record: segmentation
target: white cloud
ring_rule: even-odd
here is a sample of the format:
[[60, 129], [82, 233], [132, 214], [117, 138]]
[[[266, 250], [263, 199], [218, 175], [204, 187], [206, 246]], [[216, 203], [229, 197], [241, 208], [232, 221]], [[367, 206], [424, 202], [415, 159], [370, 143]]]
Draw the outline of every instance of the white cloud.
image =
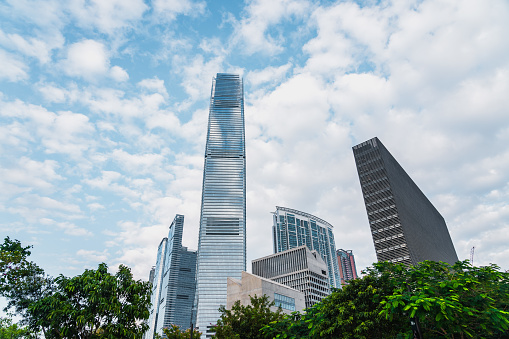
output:
[[[357, 2], [258, 1], [206, 8], [204, 2], [172, 1], [45, 1], [7, 0], [0, 8], [5, 23], [0, 34], [2, 70], [0, 96], [0, 211], [5, 221], [0, 228], [19, 235], [36, 233], [39, 245], [75, 246], [65, 255], [71, 259], [79, 248], [83, 257], [128, 263], [138, 277], [146, 278], [159, 244], [176, 212], [187, 216], [183, 244], [196, 248], [209, 95], [212, 78], [217, 72], [237, 72], [245, 76], [247, 169], [248, 259], [272, 253], [270, 212], [278, 204], [315, 214], [334, 224], [337, 248], [353, 249], [360, 269], [376, 260], [351, 150], [352, 145], [377, 135], [446, 218], [460, 258], [466, 258], [471, 245], [479, 249], [476, 263], [506, 262], [507, 227], [509, 118], [507, 114], [509, 85], [508, 2], [503, 0]], [[110, 225], [103, 243], [89, 237], [105, 224]], [[108, 253], [99, 247], [107, 244]], [[60, 77], [63, 73], [76, 78]]]
[[234, 26], [235, 32], [232, 38], [233, 44], [240, 44], [241, 48], [236, 50], [246, 54], [259, 53], [272, 55], [277, 54], [283, 51], [284, 38], [281, 30], [278, 34], [268, 33], [269, 28], [293, 17], [301, 18], [308, 15], [312, 5], [308, 1], [302, 0], [253, 0], [248, 4], [245, 15], [239, 22], [231, 17], [230, 18]]
[[0, 44], [12, 50], [18, 51], [27, 56], [38, 59], [40, 63], [45, 64], [51, 61], [51, 54], [53, 49], [62, 47], [64, 40], [62, 35], [58, 33], [53, 33], [42, 36], [25, 38], [18, 34], [6, 34], [4, 31], [0, 30]]
[[182, 77], [182, 85], [187, 93], [190, 97], [190, 101], [192, 102], [206, 98], [210, 95], [210, 87], [214, 76], [224, 70], [223, 66], [224, 56], [217, 56], [207, 60], [201, 55], [197, 55], [193, 58], [189, 59], [189, 56], [175, 56], [174, 61], [176, 68]]
[[97, 178], [85, 180], [86, 183], [94, 187], [102, 189], [106, 189], [110, 186], [111, 186], [113, 182], [117, 181], [122, 178], [122, 174], [114, 171], [102, 171], [102, 176], [101, 178]]
[[58, 162], [51, 160], [46, 160], [42, 162], [32, 160], [26, 157], [21, 157], [13, 167], [9, 168], [7, 164], [4, 164], [3, 168], [0, 168], [0, 180], [4, 182], [34, 189], [50, 189], [54, 187], [54, 182], [65, 179], [55, 171], [59, 168]]
[[120, 149], [115, 149], [110, 156], [122, 166], [124, 170], [138, 174], [150, 174], [154, 172], [160, 171], [161, 167], [164, 157], [160, 154], [130, 154]]
[[62, 90], [62, 89], [55, 86], [48, 84], [46, 84], [39, 87], [39, 90], [47, 101], [51, 102], [62, 103], [66, 101], [66, 91]]
[[21, 17], [21, 19], [44, 28], [48, 28], [56, 26], [59, 27], [61, 24], [62, 14], [63, 16], [61, 4], [55, 0], [49, 0], [42, 2], [35, 0], [7, 0], [6, 2], [5, 11], [12, 17]]
[[134, 26], [134, 24], [142, 18], [143, 14], [148, 8], [143, 0], [111, 0], [107, 1], [95, 0], [73, 0], [68, 2], [67, 6], [71, 13], [77, 20], [79, 25], [83, 27], [87, 27], [95, 28], [102, 32], [112, 35], [120, 29]]
[[90, 210], [93, 211], [101, 210], [105, 209], [105, 206], [102, 205], [98, 203], [92, 203], [87, 205]]
[[161, 94], [164, 98], [168, 98], [168, 94], [164, 83], [164, 80], [158, 79], [157, 77], [150, 79], [144, 79], [137, 84], [140, 87]]
[[0, 79], [5, 79], [11, 82], [15, 82], [28, 79], [28, 68], [23, 62], [19, 60], [14, 56], [1, 49], [0, 50], [0, 63], [2, 66], [0, 69]]
[[110, 70], [110, 75], [115, 81], [122, 82], [127, 81], [129, 78], [129, 76], [127, 72], [122, 68], [118, 66], [112, 66]]
[[76, 252], [76, 255], [88, 261], [93, 261], [98, 263], [105, 262], [108, 260], [109, 256], [107, 249], [103, 250], [105, 251], [100, 251], [90, 250], [81, 249]]
[[246, 76], [246, 81], [250, 83], [254, 87], [267, 83], [273, 84], [280, 83], [284, 78], [292, 66], [291, 62], [277, 67], [267, 67], [261, 70], [253, 71], [248, 72]]
[[93, 233], [88, 230], [84, 228], [79, 227], [73, 223], [69, 222], [59, 222], [55, 224], [55, 225], [66, 234], [68, 235], [82, 237], [86, 236], [88, 237], [93, 235]]
[[178, 14], [196, 16], [200, 15], [204, 13], [207, 4], [203, 1], [181, 0], [154, 0], [152, 4], [156, 13], [158, 14], [160, 18], [166, 21], [174, 20]]
[[68, 47], [66, 59], [62, 61], [64, 69], [68, 75], [82, 77], [88, 80], [93, 80], [96, 76], [101, 76], [107, 73], [109, 69], [109, 55], [103, 43], [93, 40], [84, 40], [79, 42], [75, 43]]

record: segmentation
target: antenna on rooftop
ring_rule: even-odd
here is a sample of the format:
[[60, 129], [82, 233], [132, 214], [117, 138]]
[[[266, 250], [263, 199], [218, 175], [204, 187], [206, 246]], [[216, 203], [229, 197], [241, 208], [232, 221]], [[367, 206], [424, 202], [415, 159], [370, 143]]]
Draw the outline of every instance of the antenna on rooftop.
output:
[[474, 263], [474, 253], [475, 247], [474, 245], [471, 249], [470, 254], [470, 263], [472, 267]]

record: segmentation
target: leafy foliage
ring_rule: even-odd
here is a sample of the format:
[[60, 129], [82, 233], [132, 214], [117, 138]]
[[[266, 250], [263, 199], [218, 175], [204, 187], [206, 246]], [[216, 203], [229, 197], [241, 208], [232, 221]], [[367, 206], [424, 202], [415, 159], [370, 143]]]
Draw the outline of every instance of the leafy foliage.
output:
[[[163, 332], [167, 339], [190, 339], [191, 337], [191, 329], [186, 329], [188, 330], [182, 331], [180, 330], [179, 326], [173, 324], [168, 328], [163, 328]], [[201, 332], [199, 332], [195, 329], [193, 329], [192, 332], [193, 339], [199, 339], [201, 335]], [[156, 333], [155, 336], [156, 339], [161, 339], [162, 337]]]
[[392, 272], [380, 272], [375, 269], [369, 269], [363, 278], [354, 280], [341, 289], [336, 289], [327, 297], [302, 314], [295, 312], [291, 316], [287, 316], [282, 322], [272, 323], [264, 328], [263, 332], [268, 336], [278, 338], [372, 338], [396, 337], [400, 330], [408, 327], [408, 317], [400, 315], [387, 319], [379, 314], [383, 308], [380, 302], [393, 293]]
[[54, 279], [45, 276], [43, 270], [26, 258], [30, 255], [29, 247], [22, 247], [19, 241], [12, 241], [7, 237], [0, 248], [2, 259], [0, 266], [3, 278], [0, 282], [0, 293], [8, 299], [8, 308], [14, 308], [16, 312], [24, 317], [23, 321], [32, 330], [36, 332], [43, 331], [45, 338], [130, 338], [141, 337], [148, 327], [144, 321], [149, 317], [150, 294], [151, 288], [148, 282], [134, 281], [129, 267], [121, 265], [115, 275], [109, 274], [105, 263], [99, 265], [97, 270], [87, 270], [82, 274], [70, 279], [62, 275]]
[[416, 317], [419, 321], [424, 338], [446, 337], [451, 338], [509, 338], [509, 274], [500, 272], [498, 266], [474, 267], [470, 266], [467, 261], [459, 262], [452, 266], [442, 262], [427, 261], [411, 267], [386, 262], [376, 263], [365, 271], [364, 277], [352, 281], [341, 290], [334, 290], [332, 294], [302, 314], [296, 312], [280, 321], [270, 323], [262, 329], [265, 337], [286, 338], [412, 338], [410, 319]]
[[250, 298], [250, 305], [245, 306], [240, 304], [240, 301], [236, 301], [231, 310], [227, 310], [223, 305], [219, 309], [221, 316], [217, 323], [213, 328], [215, 334], [214, 338], [223, 339], [230, 339], [234, 338], [245, 339], [273, 338], [264, 335], [259, 331], [265, 326], [272, 322], [282, 321], [284, 314], [280, 308], [275, 312], [271, 311], [270, 307], [274, 306], [274, 302], [270, 302], [266, 295], [260, 297], [256, 296]]
[[34, 263], [28, 260], [28, 256], [31, 254], [30, 250], [31, 246], [23, 247], [18, 240], [11, 240], [8, 236], [0, 246], [0, 296], [7, 298], [7, 305], [3, 311], [13, 310], [16, 315], [23, 317], [22, 323], [37, 331], [41, 328], [36, 327], [34, 320], [28, 312], [28, 308], [32, 303], [45, 297], [53, 292], [54, 287], [53, 280], [45, 275], [43, 270]]
[[36, 338], [35, 334], [30, 331], [26, 328], [12, 322], [12, 320], [8, 318], [0, 318], [0, 339], [17, 339], [26, 338], [24, 339], [32, 338]]
[[[395, 288], [394, 293], [382, 302], [383, 308], [382, 314], [389, 318], [405, 313], [418, 318], [423, 332], [426, 337], [435, 337], [439, 336], [450, 337], [501, 338], [509, 331], [509, 314], [508, 310], [509, 300], [508, 288], [509, 284], [509, 274], [500, 272], [498, 266], [473, 267], [466, 261], [458, 262], [452, 266], [446, 263], [440, 262], [425, 261], [404, 271], [403, 275], [395, 276], [394, 282]], [[378, 269], [389, 270], [390, 267], [376, 264]]]
[[150, 301], [150, 287], [148, 283], [134, 281], [129, 268], [120, 264], [119, 270], [114, 276], [107, 272], [107, 264], [101, 263], [97, 270], [87, 270], [81, 275], [71, 278], [60, 276], [56, 279], [57, 292], [30, 305], [29, 313], [40, 320], [37, 324], [47, 328], [46, 337], [56, 338], [81, 337], [91, 338], [95, 337], [108, 338], [133, 338], [142, 334], [149, 327], [143, 322], [138, 322], [149, 318], [148, 308]]
[[312, 335], [323, 338], [371, 338], [394, 337], [403, 329], [409, 327], [409, 318], [401, 314], [397, 314], [390, 319], [381, 316], [382, 306], [381, 302], [387, 297], [393, 293], [393, 275], [387, 272], [370, 269], [362, 279], [353, 280], [341, 290], [336, 290], [329, 296], [315, 306], [316, 310], [314, 315], [310, 322]]

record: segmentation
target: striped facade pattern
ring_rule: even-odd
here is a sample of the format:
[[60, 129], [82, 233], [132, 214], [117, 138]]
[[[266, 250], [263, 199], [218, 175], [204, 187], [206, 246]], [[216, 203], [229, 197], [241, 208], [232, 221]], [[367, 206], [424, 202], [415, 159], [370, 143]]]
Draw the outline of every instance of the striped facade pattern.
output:
[[158, 258], [154, 273], [152, 303], [152, 308], [149, 323], [150, 328], [145, 338], [152, 339], [155, 334], [163, 335], [162, 328], [169, 327], [171, 323], [178, 326], [183, 330], [189, 328], [192, 318], [192, 310], [194, 302], [196, 283], [195, 278], [197, 253], [182, 246], [182, 238], [184, 223], [184, 215], [176, 215], [169, 229], [168, 237], [163, 239], [158, 251]]
[[369, 221], [378, 261], [383, 261], [400, 262], [407, 265], [411, 264], [410, 254], [401, 223], [386, 169], [377, 145], [377, 141], [372, 139], [354, 147], [354, 154]]
[[407, 265], [413, 265], [425, 260], [442, 261], [452, 264], [458, 260], [457, 255], [444, 219], [441, 215], [385, 147], [378, 138], [374, 138], [353, 147], [353, 151], [372, 235], [378, 261], [385, 261], [398, 262]]
[[245, 208], [246, 197], [244, 116], [243, 85], [241, 77], [233, 74], [217, 74], [213, 81], [211, 96], [204, 167], [197, 270], [197, 325], [203, 337], [211, 337], [210, 326], [216, 322], [220, 315], [218, 311], [219, 306], [227, 303], [227, 277], [239, 278], [246, 267]]
[[308, 213], [284, 207], [276, 206], [276, 211], [273, 215], [273, 235], [274, 253], [285, 251], [303, 245], [307, 245], [310, 250], [316, 250], [321, 256], [327, 265], [327, 270], [329, 273], [329, 286], [337, 288], [341, 288], [339, 273], [333, 230], [333, 226], [324, 220]]
[[253, 274], [275, 281], [295, 289], [305, 294], [305, 304], [307, 308], [312, 306], [330, 294], [330, 290], [326, 264], [321, 258], [317, 251], [310, 251], [307, 246], [302, 246], [261, 258], [252, 261], [252, 270]]

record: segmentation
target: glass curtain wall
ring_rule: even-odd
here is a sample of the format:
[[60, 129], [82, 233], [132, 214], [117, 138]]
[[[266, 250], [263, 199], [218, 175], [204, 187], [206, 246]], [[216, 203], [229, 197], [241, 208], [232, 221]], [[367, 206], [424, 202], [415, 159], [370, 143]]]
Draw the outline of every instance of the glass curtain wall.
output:
[[203, 338], [209, 338], [212, 334], [209, 330], [212, 324], [215, 324], [220, 315], [218, 309], [220, 305], [226, 305], [227, 295], [227, 277], [241, 279], [241, 271], [246, 271], [246, 251], [245, 222], [246, 208], [245, 143], [243, 83], [239, 75], [218, 73], [213, 80], [210, 105], [204, 168], [197, 268], [197, 292], [196, 296], [197, 314], [197, 324]]
[[316, 250], [321, 256], [327, 265], [330, 286], [337, 288], [341, 287], [339, 275], [339, 271], [336, 253], [334, 235], [332, 231], [333, 226], [324, 220], [310, 214], [300, 211], [283, 207], [277, 206], [273, 218], [273, 231], [274, 253], [277, 253], [300, 246], [305, 245], [311, 250]]

